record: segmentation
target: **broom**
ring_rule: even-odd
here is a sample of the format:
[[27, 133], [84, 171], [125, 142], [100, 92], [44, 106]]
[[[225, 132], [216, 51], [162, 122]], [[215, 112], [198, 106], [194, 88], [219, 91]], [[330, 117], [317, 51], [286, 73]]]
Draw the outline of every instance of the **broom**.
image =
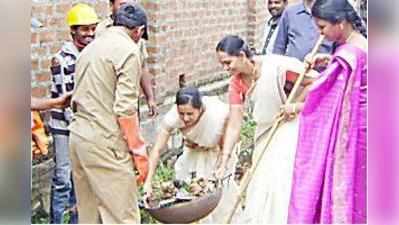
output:
[[[233, 216], [240, 203], [257, 167], [265, 152], [279, 126], [283, 124], [284, 118], [283, 112], [282, 114], [281, 112], [275, 120], [266, 138], [266, 143], [265, 147], [254, 161], [249, 171], [244, 175], [239, 195], [237, 197], [234, 202], [233, 208], [226, 220], [226, 224], [230, 224]], [[296, 82], [285, 104], [290, 104], [293, 100], [299, 87], [303, 80], [306, 74], [310, 71], [311, 67], [312, 66], [308, 65], [303, 73], [301, 73]], [[311, 59], [314, 57], [322, 43], [324, 36], [321, 34], [310, 54]], [[260, 137], [267, 133], [267, 130], [259, 136]]]

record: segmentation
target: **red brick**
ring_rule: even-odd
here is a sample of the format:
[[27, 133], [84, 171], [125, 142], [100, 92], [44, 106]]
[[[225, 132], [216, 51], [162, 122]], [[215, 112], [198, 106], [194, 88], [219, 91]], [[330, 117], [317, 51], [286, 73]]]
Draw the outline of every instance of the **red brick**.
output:
[[107, 3], [102, 3], [104, 4], [99, 3], [95, 6], [95, 10], [99, 17], [100, 16], [102, 17], [108, 15], [110, 12], [109, 8], [109, 4], [106, 4], [110, 1], [107, 1]]
[[49, 19], [48, 26], [54, 28], [66, 27], [67, 26], [67, 22], [65, 17], [54, 17]]
[[48, 72], [43, 72], [36, 74], [35, 78], [37, 78], [34, 80], [41, 82], [49, 81], [50, 80], [50, 76], [51, 76], [50, 72], [46, 71]]
[[72, 7], [72, 3], [60, 3], [56, 5], [56, 12], [60, 14], [66, 14], [68, 10], [70, 10]]
[[50, 55], [54, 55], [55, 54], [60, 50], [62, 46], [62, 42], [56, 42], [55, 44], [54, 42], [50, 48]]
[[48, 11], [45, 10], [47, 9], [46, 5], [33, 5], [32, 8], [32, 14], [36, 14], [34, 15], [40, 14], [44, 14]]
[[44, 97], [46, 96], [48, 92], [48, 88], [44, 87], [34, 87], [36, 88], [32, 88], [31, 93], [32, 96], [37, 97]]
[[51, 4], [47, 5], [43, 4], [33, 4], [32, 7], [32, 15], [40, 15], [38, 14], [47, 15], [51, 15], [53, 12], [53, 5]]
[[160, 51], [159, 47], [147, 47], [147, 50], [149, 54], [154, 54], [159, 53], [159, 49]]
[[145, 9], [146, 9], [147, 13], [151, 11], [156, 11], [160, 9], [159, 3], [151, 2], [147, 2], [143, 4], [142, 4]]
[[39, 39], [41, 43], [46, 42], [51, 42], [55, 40], [56, 34], [55, 32], [47, 31], [43, 31], [39, 33]]
[[56, 40], [59, 41], [65, 41], [73, 39], [71, 37], [70, 30], [68, 29], [64, 31], [57, 32], [56, 36]]
[[31, 44], [38, 44], [39, 42], [39, 38], [37, 33], [33, 33], [32, 31], [31, 36]]
[[54, 5], [51, 4], [51, 5], [46, 6], [44, 10], [45, 10], [45, 14], [48, 15], [50, 15], [54, 13]]
[[39, 60], [37, 59], [32, 59], [31, 62], [31, 70], [38, 70], [39, 68]]
[[49, 59], [42, 59], [39, 61], [40, 69], [43, 70], [49, 70], [51, 64], [51, 60]]
[[32, 50], [32, 55], [42, 56], [47, 54], [47, 48], [44, 46], [40, 46], [42, 47], [33, 47]]

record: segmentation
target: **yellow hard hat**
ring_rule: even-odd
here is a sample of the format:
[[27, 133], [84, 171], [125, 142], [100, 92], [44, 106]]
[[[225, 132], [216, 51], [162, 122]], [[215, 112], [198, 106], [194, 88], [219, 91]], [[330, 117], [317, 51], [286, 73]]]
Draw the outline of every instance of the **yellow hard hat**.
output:
[[67, 22], [68, 26], [81, 25], [88, 25], [95, 24], [99, 22], [99, 20], [95, 11], [92, 7], [86, 4], [82, 3], [78, 3], [69, 10], [67, 14]]

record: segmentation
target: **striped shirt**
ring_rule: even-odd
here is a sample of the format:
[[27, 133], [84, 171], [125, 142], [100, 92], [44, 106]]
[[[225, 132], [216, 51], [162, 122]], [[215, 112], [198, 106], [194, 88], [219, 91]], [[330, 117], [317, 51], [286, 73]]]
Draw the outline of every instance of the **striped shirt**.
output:
[[[56, 98], [61, 96], [68, 92], [72, 91], [74, 87], [75, 66], [79, 53], [79, 51], [75, 45], [71, 42], [66, 42], [56, 54], [52, 60], [51, 67], [51, 75], [52, 80], [51, 91], [51, 97]], [[54, 134], [69, 135], [68, 126], [71, 120], [72, 116], [72, 111], [70, 107], [63, 109], [51, 109], [50, 131]]]

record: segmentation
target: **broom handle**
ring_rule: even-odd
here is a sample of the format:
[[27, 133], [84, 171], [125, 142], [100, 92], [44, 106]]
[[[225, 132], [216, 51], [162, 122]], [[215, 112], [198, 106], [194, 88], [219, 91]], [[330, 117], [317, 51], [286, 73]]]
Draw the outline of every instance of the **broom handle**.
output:
[[[249, 171], [244, 175], [239, 195], [237, 197], [234, 202], [234, 206], [232, 210], [228, 216], [225, 224], [230, 224], [234, 214], [240, 203], [246, 190], [248, 187], [249, 183], [252, 178], [254, 173], [268, 146], [274, 135], [284, 118], [284, 115], [279, 115], [275, 120], [271, 129], [268, 134], [266, 138], [266, 145], [255, 160]], [[303, 80], [306, 73], [308, 73], [312, 66], [307, 65], [304, 72], [300, 74], [300, 75], [295, 84], [285, 104], [289, 104], [294, 98], [299, 87]], [[313, 58], [320, 46], [325, 36], [321, 35], [320, 36], [314, 47], [311, 52], [310, 57]]]
[[259, 162], [263, 155], [267, 146], [272, 139], [272, 138], [278, 127], [283, 119], [283, 116], [279, 116], [274, 122], [269, 134], [266, 138], [267, 138], [266, 142], [266, 146], [264, 150], [262, 151], [253, 164], [248, 172], [244, 175], [241, 187], [240, 192], [236, 199], [234, 201], [234, 206], [227, 219], [225, 223], [226, 224], [230, 224], [234, 214], [240, 203], [251, 179], [254, 173], [254, 172], [259, 164]]
[[[311, 65], [310, 65], [306, 63], [306, 67], [304, 72], [300, 74], [299, 78], [297, 80], [294, 85], [293, 89], [291, 91], [285, 104], [288, 104], [292, 102], [295, 96], [297, 91], [305, 76], [311, 69]], [[320, 36], [310, 54], [310, 58], [313, 59], [322, 43], [322, 42], [324, 39], [324, 35], [320, 35]]]

